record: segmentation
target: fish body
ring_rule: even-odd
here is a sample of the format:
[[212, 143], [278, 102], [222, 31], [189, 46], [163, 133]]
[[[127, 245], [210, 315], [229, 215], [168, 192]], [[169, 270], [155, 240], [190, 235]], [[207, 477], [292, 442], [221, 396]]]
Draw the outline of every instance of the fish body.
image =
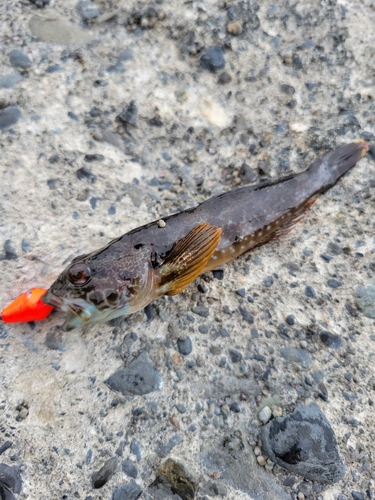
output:
[[172, 295], [180, 292], [201, 273], [217, 268], [255, 247], [275, 239], [288, 232], [314, 202], [316, 195], [328, 189], [367, 152], [368, 147], [362, 140], [343, 146], [313, 162], [307, 170], [278, 180], [240, 188], [212, 197], [195, 207], [139, 227], [110, 242], [107, 246], [91, 253], [75, 258], [52, 285], [42, 300], [46, 303], [67, 312], [68, 316], [63, 328], [67, 331], [85, 324], [105, 322], [119, 316], [132, 313], [148, 305], [152, 300], [165, 294]]

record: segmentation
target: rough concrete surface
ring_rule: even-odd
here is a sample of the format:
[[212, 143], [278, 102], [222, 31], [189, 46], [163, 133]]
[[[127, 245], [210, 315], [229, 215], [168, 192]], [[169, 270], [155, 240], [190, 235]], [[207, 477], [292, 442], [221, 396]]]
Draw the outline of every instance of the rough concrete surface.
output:
[[[297, 498], [332, 500], [375, 498], [374, 402], [375, 398], [375, 337], [373, 312], [375, 299], [372, 290], [375, 268], [375, 163], [369, 154], [332, 189], [320, 197], [310, 212], [286, 237], [257, 249], [227, 266], [222, 281], [219, 273], [202, 276], [177, 297], [158, 299], [151, 307], [124, 320], [62, 333], [56, 326], [63, 323], [63, 314], [53, 313], [44, 322], [0, 325], [0, 494], [1, 498], [56, 499], [210, 498], [243, 499]], [[244, 183], [272, 179], [304, 170], [314, 159], [342, 144], [362, 137], [375, 144], [375, 5], [373, 0], [232, 1], [110, 1], [4, 0], [0, 1], [0, 307], [33, 286], [48, 287], [73, 257], [100, 247], [134, 227], [201, 202], [208, 197]], [[315, 400], [334, 430], [346, 472], [344, 479], [330, 486], [305, 479], [270, 462], [260, 447], [258, 411], [268, 405], [267, 416], [275, 419]], [[122, 373], [140, 354], [157, 380], [148, 393], [116, 392], [105, 383], [118, 369]], [[161, 473], [163, 460], [176, 460], [173, 471], [186, 470], [181, 477]], [[341, 337], [342, 342], [328, 342], [324, 331]]]

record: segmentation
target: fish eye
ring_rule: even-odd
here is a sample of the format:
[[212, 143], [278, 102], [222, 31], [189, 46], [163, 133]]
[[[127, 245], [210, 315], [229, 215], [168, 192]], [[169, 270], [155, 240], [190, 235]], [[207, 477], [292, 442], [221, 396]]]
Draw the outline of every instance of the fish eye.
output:
[[85, 284], [88, 280], [90, 277], [91, 273], [90, 268], [86, 265], [81, 263], [77, 263], [72, 266], [69, 271], [68, 275], [69, 279], [72, 284]]

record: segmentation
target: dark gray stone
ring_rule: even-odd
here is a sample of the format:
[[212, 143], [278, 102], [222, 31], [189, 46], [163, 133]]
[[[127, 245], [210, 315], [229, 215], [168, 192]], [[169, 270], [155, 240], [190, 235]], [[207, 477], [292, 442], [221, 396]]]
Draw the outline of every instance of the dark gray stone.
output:
[[252, 314], [245, 308], [241, 306], [240, 305], [239, 310], [242, 316], [243, 320], [250, 324], [253, 324], [254, 322], [254, 318]]
[[5, 464], [0, 464], [0, 485], [5, 486], [9, 490], [14, 493], [19, 494], [22, 488], [22, 482], [19, 467], [15, 466], [9, 466]]
[[142, 488], [133, 480], [131, 482], [126, 485], [121, 486], [117, 488], [114, 492], [112, 496], [112, 500], [136, 500], [141, 496], [142, 492]]
[[224, 68], [225, 64], [224, 53], [223, 49], [219, 46], [213, 46], [206, 51], [200, 58], [200, 64], [203, 68], [212, 72], [216, 72], [223, 68]]
[[130, 125], [134, 127], [138, 126], [137, 125], [138, 108], [137, 107], [134, 100], [132, 100], [123, 110], [118, 116], [117, 119], [122, 122]]
[[28, 57], [25, 53], [18, 49], [14, 49], [10, 52], [9, 56], [10, 62], [12, 66], [17, 67], [24, 69], [27, 69], [30, 65], [31, 63]]
[[335, 279], [332, 278], [328, 280], [327, 283], [328, 286], [334, 289], [338, 288], [342, 286], [342, 283], [339, 281]]
[[182, 437], [181, 433], [177, 433], [169, 439], [169, 441], [160, 445], [155, 448], [155, 451], [160, 458], [165, 458], [175, 446], [179, 445], [182, 441]]
[[237, 363], [237, 362], [241, 361], [242, 357], [242, 353], [235, 349], [231, 348], [229, 350], [229, 355], [233, 363]]
[[274, 419], [263, 427], [261, 431], [261, 437], [263, 448], [272, 460], [280, 466], [294, 473], [315, 481], [323, 483], [335, 483], [343, 478], [345, 473], [345, 468], [340, 456], [334, 432], [324, 414], [316, 403], [311, 403], [307, 406], [298, 406], [292, 414]]
[[4, 246], [4, 252], [5, 250], [4, 259], [7, 260], [16, 260], [18, 259], [18, 255], [14, 249], [12, 243], [9, 239], [5, 241]]
[[230, 486], [236, 490], [247, 494], [253, 500], [263, 500], [267, 499], [290, 500], [290, 495], [285, 492], [277, 483], [274, 477], [257, 464], [255, 456], [247, 441], [246, 437], [243, 437], [241, 431], [237, 430], [232, 434], [217, 442], [215, 446], [205, 451], [200, 455], [201, 467], [208, 472], [214, 471], [218, 473], [220, 479], [215, 479], [216, 486], [211, 490], [210, 499], [216, 491], [224, 491]]
[[140, 462], [141, 458], [141, 448], [138, 442], [135, 438], [132, 438], [132, 440], [130, 446], [130, 450], [136, 457], [138, 462]]
[[180, 338], [177, 340], [177, 346], [180, 353], [180, 354], [185, 355], [189, 355], [192, 351], [193, 347], [191, 339], [189, 336], [185, 336]]
[[200, 316], [205, 318], [209, 316], [209, 309], [208, 307], [200, 306], [193, 306], [192, 308], [192, 312]]
[[98, 489], [104, 486], [109, 480], [116, 471], [117, 467], [118, 461], [117, 457], [113, 457], [106, 462], [99, 471], [94, 472], [92, 475], [92, 481], [94, 489]]
[[147, 394], [161, 388], [162, 381], [158, 373], [155, 369], [146, 352], [142, 352], [139, 356], [132, 361], [127, 367], [116, 370], [105, 382], [112, 390], [118, 391], [126, 396]]
[[334, 349], [338, 349], [342, 346], [343, 342], [341, 337], [328, 331], [324, 331], [320, 333], [320, 338], [325, 345]]
[[306, 286], [305, 289], [305, 295], [310, 298], [316, 298], [316, 293], [313, 287], [309, 286]]
[[309, 367], [312, 363], [312, 359], [308, 352], [306, 350], [297, 348], [290, 348], [284, 347], [286, 348], [281, 348], [280, 351], [281, 355], [288, 361], [297, 363], [301, 364], [305, 367]]
[[0, 111], [0, 129], [4, 129], [8, 128], [17, 123], [20, 118], [22, 114], [19, 108], [15, 107], [8, 107], [1, 110]]

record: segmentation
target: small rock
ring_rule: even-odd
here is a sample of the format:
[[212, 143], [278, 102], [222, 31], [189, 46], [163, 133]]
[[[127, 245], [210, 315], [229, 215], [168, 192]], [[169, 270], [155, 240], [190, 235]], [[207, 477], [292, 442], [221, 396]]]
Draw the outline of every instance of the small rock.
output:
[[310, 355], [303, 349], [293, 348], [289, 348], [285, 347], [287, 348], [281, 348], [280, 351], [281, 355], [288, 361], [300, 364], [307, 368], [311, 365], [312, 361], [312, 359]]
[[295, 323], [295, 316], [291, 314], [287, 316], [285, 320], [288, 325], [293, 326]]
[[241, 306], [240, 305], [239, 310], [242, 316], [243, 320], [250, 324], [253, 324], [254, 322], [254, 318], [248, 310]]
[[100, 12], [98, 7], [89, 0], [80, 0], [77, 9], [81, 16], [84, 21], [90, 21], [94, 19], [99, 16]]
[[224, 53], [223, 49], [219, 46], [213, 46], [206, 51], [200, 58], [200, 63], [201, 67], [212, 72], [216, 72], [221, 69], [224, 68], [225, 64]]
[[49, 5], [50, 1], [51, 0], [28, 0], [32, 3], [37, 7], [40, 8], [46, 7], [44, 6]]
[[134, 58], [133, 52], [132, 49], [128, 48], [126, 49], [125, 49], [118, 54], [118, 60], [120, 61], [124, 61], [133, 60]]
[[122, 464], [122, 469], [125, 474], [129, 477], [136, 479], [138, 475], [138, 470], [135, 464], [129, 459], [125, 460], [124, 460]]
[[82, 167], [76, 171], [76, 174], [79, 180], [86, 180], [91, 183], [94, 183], [96, 180], [96, 175], [92, 173], [90, 169], [89, 168], [84, 166], [85, 167]]
[[127, 367], [116, 370], [105, 382], [112, 390], [119, 391], [125, 396], [137, 394], [138, 395], [146, 394], [160, 389], [162, 385], [162, 381], [157, 371], [153, 366], [146, 352], [142, 352], [139, 356], [132, 361]]
[[118, 116], [117, 119], [122, 122], [130, 125], [134, 127], [138, 126], [137, 125], [138, 108], [137, 107], [134, 100], [132, 100], [123, 110]]
[[266, 465], [266, 461], [264, 457], [261, 455], [257, 457], [257, 461], [260, 466], [264, 467]]
[[22, 77], [20, 73], [16, 72], [14, 72], [0, 77], [0, 88], [8, 89], [13, 88], [14, 88], [17, 83], [22, 80]]
[[270, 419], [272, 415], [272, 412], [269, 406], [265, 406], [258, 414], [258, 417], [260, 421], [264, 424], [266, 424]]
[[245, 162], [241, 167], [239, 171], [239, 175], [241, 179], [244, 183], [252, 183], [256, 181], [257, 179], [257, 175], [253, 169], [248, 165]]
[[169, 441], [160, 445], [156, 447], [155, 451], [160, 458], [165, 458], [175, 446], [179, 445], [182, 441], [182, 437], [181, 433], [176, 433], [173, 437], [169, 439]]
[[141, 496], [142, 492], [142, 488], [133, 480], [131, 482], [125, 485], [118, 487], [114, 492], [112, 496], [112, 500], [136, 500]]
[[281, 84], [280, 87], [279, 86], [281, 92], [289, 96], [293, 96], [295, 92], [295, 88], [293, 86], [286, 84]]
[[[21, 493], [22, 486], [22, 482], [20, 472], [20, 468], [16, 466], [9, 466], [5, 464], [0, 464], [0, 496], [4, 491], [5, 493], [1, 498], [5, 500], [12, 500], [12, 496], [5, 496], [11, 492], [17, 494]], [[5, 486], [3, 489], [3, 492], [1, 488]]]
[[117, 457], [113, 457], [106, 462], [100, 470], [93, 473], [92, 478], [93, 487], [96, 489], [103, 487], [109, 480], [116, 471], [118, 461]]
[[263, 280], [263, 285], [267, 287], [271, 287], [273, 285], [274, 281], [274, 279], [272, 277], [268, 277]]
[[197, 486], [197, 480], [191, 470], [183, 463], [174, 459], [169, 458], [166, 461], [162, 463], [158, 469], [159, 475], [167, 480], [170, 484], [175, 495], [184, 500], [194, 500]]
[[177, 346], [180, 353], [180, 354], [185, 355], [189, 355], [192, 351], [193, 347], [191, 339], [188, 335], [178, 339], [177, 342]]
[[16, 260], [18, 259], [18, 255], [14, 249], [12, 243], [9, 239], [5, 241], [4, 246], [4, 251], [5, 253], [0, 259], [7, 260]]
[[367, 287], [361, 285], [357, 287], [354, 293], [356, 307], [367, 317], [372, 318], [370, 319], [375, 319], [375, 281], [370, 283]]
[[305, 289], [305, 295], [310, 298], [316, 298], [316, 293], [313, 287], [309, 286], [306, 286]]
[[106, 158], [102, 155], [100, 154], [87, 154], [84, 156], [84, 160], [89, 163], [97, 161], [102, 161]]
[[261, 436], [263, 447], [271, 459], [280, 466], [294, 473], [315, 481], [325, 483], [334, 483], [342, 479], [345, 473], [345, 468], [340, 456], [334, 432], [324, 414], [316, 403], [311, 403], [306, 406], [299, 405], [293, 413], [285, 417], [281, 417], [273, 420], [261, 429]]
[[233, 35], [233, 36], [237, 36], [241, 34], [243, 30], [242, 31], [242, 27], [240, 23], [236, 21], [232, 22], [230, 22], [227, 26], [227, 33]]
[[48, 16], [44, 16], [36, 15], [32, 16], [29, 22], [29, 27], [32, 34], [40, 40], [51, 43], [62, 44], [85, 44], [92, 40], [91, 35], [84, 31], [76, 25], [61, 17], [54, 11], [51, 10]]
[[242, 354], [237, 350], [232, 348], [229, 349], [229, 354], [232, 362], [235, 363], [240, 362], [242, 358]]
[[28, 57], [25, 53], [18, 49], [14, 49], [10, 52], [9, 56], [10, 62], [13, 67], [18, 67], [23, 69], [27, 69], [30, 65], [31, 63]]
[[328, 331], [324, 331], [320, 333], [320, 338], [325, 345], [334, 349], [338, 349], [341, 347], [343, 342], [342, 339], [339, 335], [331, 333]]
[[209, 309], [208, 307], [200, 306], [193, 306], [192, 308], [192, 312], [204, 318], [207, 318], [209, 315]]
[[218, 83], [224, 85], [222, 84], [226, 84], [232, 81], [232, 78], [228, 72], [225, 71], [221, 73], [220, 74], [218, 77]]
[[8, 107], [1, 110], [0, 111], [0, 130], [2, 129], [6, 129], [17, 123], [20, 118], [22, 114], [19, 108], [15, 107]]
[[135, 438], [132, 438], [130, 445], [130, 450], [136, 457], [138, 462], [142, 461], [141, 460], [141, 448], [138, 442]]
[[341, 282], [337, 280], [332, 278], [327, 281], [327, 285], [332, 288], [334, 289], [338, 288], [342, 286], [342, 284]]

